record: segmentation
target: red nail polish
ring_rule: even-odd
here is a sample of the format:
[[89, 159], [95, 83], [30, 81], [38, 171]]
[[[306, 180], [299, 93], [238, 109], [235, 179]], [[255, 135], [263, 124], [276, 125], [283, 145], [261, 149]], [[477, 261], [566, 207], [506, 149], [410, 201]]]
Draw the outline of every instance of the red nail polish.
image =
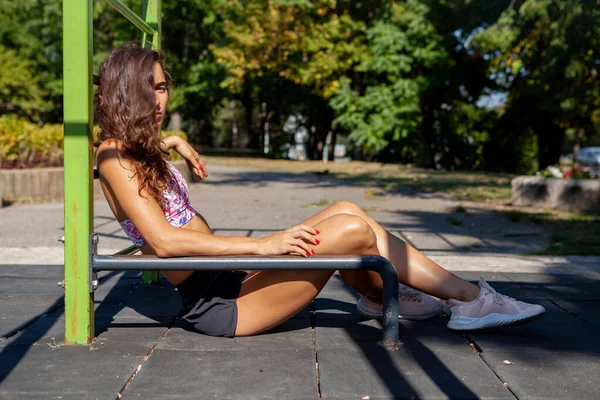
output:
[[315, 229], [317, 234], [321, 234], [320, 233], [319, 231]]
[[306, 251], [306, 256], [308, 257], [311, 255], [307, 252]]
[[311, 249], [312, 254], [314, 255], [315, 254], [314, 250]]
[[316, 243], [317, 245], [321, 243], [320, 242], [317, 238], [316, 240]]

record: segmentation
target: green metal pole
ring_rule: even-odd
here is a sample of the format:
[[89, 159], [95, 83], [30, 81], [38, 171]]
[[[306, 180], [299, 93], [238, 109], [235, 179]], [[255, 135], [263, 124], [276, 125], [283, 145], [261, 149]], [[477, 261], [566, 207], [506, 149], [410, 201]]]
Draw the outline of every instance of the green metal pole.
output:
[[114, 7], [117, 11], [131, 22], [139, 29], [145, 33], [152, 34], [152, 29], [149, 25], [130, 9], [119, 0], [106, 0], [110, 5]]
[[65, 339], [68, 344], [87, 344], [94, 338], [94, 308], [93, 295], [90, 291], [89, 256], [90, 247], [89, 238], [93, 228], [93, 212], [92, 137], [93, 116], [92, 105], [92, 0], [63, 0], [63, 58], [64, 92], [64, 213], [65, 249], [64, 255], [65, 273]]
[[[161, 34], [162, 36], [161, 21], [162, 16], [161, 13], [161, 0], [143, 0], [142, 5], [142, 19], [157, 33], [153, 35], [151, 44], [153, 49], [157, 50], [161, 49]], [[145, 46], [148, 39], [147, 35], [144, 31], [142, 40]]]
[[[160, 50], [161, 46], [160, 40], [162, 32], [161, 27], [161, 0], [142, 0], [142, 19], [156, 32], [152, 37], [152, 41], [151, 43], [152, 49]], [[158, 282], [160, 279], [160, 275], [158, 271], [142, 271], [142, 279], [143, 283], [148, 283]], [[147, 45], [148, 39], [147, 35], [144, 31], [142, 41], [144, 47]]]

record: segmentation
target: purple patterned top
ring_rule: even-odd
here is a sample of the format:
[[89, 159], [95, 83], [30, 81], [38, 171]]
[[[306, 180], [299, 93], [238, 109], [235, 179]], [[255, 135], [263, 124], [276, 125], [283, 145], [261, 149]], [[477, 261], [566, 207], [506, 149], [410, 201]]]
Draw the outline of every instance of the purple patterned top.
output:
[[[168, 160], [167, 162], [171, 171], [171, 179], [167, 187], [163, 192], [163, 197], [165, 201], [166, 207], [164, 211], [166, 219], [172, 226], [181, 227], [187, 223], [197, 214], [196, 210], [192, 207], [189, 201], [189, 188], [182, 174]], [[127, 235], [135, 246], [141, 247], [145, 245], [146, 241], [134, 225], [129, 218], [119, 222]]]

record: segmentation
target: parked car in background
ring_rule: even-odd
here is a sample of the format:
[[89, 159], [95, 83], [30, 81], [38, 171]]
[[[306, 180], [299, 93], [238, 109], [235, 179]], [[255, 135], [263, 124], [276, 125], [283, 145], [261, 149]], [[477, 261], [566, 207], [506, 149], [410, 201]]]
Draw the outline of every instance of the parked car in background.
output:
[[596, 168], [600, 167], [600, 147], [590, 147], [586, 148], [581, 148], [577, 155], [578, 162], [583, 166], [589, 166], [593, 168]]

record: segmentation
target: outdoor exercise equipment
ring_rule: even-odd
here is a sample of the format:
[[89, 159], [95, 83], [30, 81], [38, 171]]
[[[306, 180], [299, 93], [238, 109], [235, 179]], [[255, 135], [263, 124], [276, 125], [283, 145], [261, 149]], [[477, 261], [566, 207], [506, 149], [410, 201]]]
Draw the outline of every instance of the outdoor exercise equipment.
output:
[[[398, 283], [396, 270], [388, 260], [380, 256], [338, 256], [305, 258], [286, 256], [271, 257], [249, 256], [221, 257], [191, 257], [161, 258], [143, 255], [131, 255], [138, 249], [133, 245], [113, 255], [97, 255], [98, 236], [93, 232], [93, 187], [92, 144], [93, 113], [92, 34], [92, 0], [63, 0], [64, 127], [64, 188], [65, 232], [64, 236], [65, 252], [65, 341], [71, 344], [89, 344], [94, 338], [94, 292], [98, 285], [97, 272], [106, 270], [117, 271], [142, 270], [144, 282], [158, 281], [159, 270], [273, 270], [296, 269], [348, 270], [369, 269], [380, 273], [384, 284], [383, 343], [387, 348], [393, 348], [398, 340]], [[160, 49], [161, 21], [161, 0], [143, 0], [141, 18], [118, 0], [105, 0], [143, 32], [142, 43], [149, 44], [155, 49]]]

